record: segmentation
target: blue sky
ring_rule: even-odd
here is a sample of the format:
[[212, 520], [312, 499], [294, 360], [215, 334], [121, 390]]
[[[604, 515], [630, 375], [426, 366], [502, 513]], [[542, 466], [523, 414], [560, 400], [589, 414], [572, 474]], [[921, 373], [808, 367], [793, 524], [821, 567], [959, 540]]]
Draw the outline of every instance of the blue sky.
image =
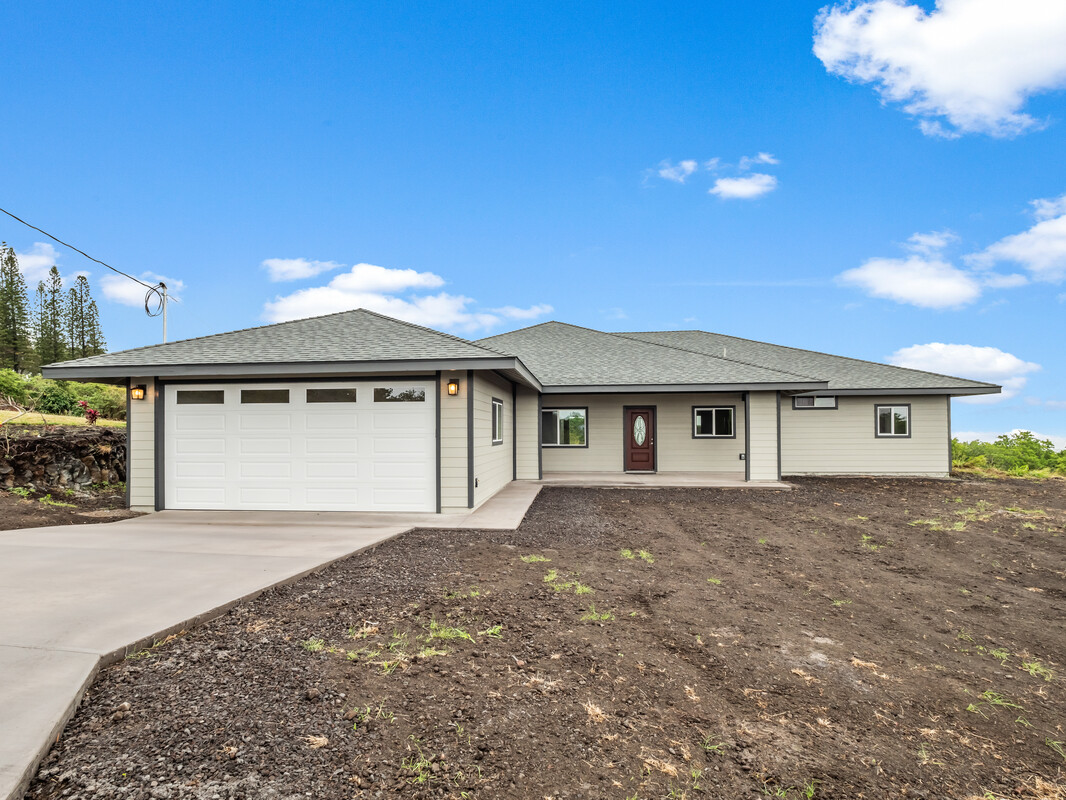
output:
[[[697, 328], [876, 360], [888, 360], [1005, 383], [1010, 390], [994, 402], [953, 404], [956, 431], [992, 433], [1023, 427], [1066, 441], [1066, 200], [1066, 13], [1060, 0], [943, 0], [939, 5], [881, 1], [844, 7], [792, 0], [751, 4], [355, 4], [351, 3], [3, 4], [0, 15], [5, 44], [0, 77], [6, 120], [0, 128], [0, 205], [127, 272], [166, 277], [181, 297], [170, 313], [170, 338], [183, 338], [362, 304], [472, 338], [553, 318], [607, 330]], [[30, 281], [55, 260], [65, 275], [90, 272], [112, 350], [157, 342], [161, 325], [139, 311], [136, 286], [106, 283], [102, 269], [12, 221], [0, 219], [0, 236], [17, 248]]]

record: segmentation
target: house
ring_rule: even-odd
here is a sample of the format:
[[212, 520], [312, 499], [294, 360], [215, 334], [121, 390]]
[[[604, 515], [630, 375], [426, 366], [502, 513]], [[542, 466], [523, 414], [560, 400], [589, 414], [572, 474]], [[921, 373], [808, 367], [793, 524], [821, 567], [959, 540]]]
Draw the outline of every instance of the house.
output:
[[946, 475], [950, 468], [950, 397], [1000, 392], [995, 385], [699, 331], [607, 333], [554, 321], [472, 342], [362, 309], [46, 365], [45, 377], [125, 384], [128, 388], [128, 503], [138, 510], [181, 509], [455, 511], [478, 507], [511, 481], [561, 473], [661, 472], [706, 473], [755, 482], [777, 480], [783, 475]]

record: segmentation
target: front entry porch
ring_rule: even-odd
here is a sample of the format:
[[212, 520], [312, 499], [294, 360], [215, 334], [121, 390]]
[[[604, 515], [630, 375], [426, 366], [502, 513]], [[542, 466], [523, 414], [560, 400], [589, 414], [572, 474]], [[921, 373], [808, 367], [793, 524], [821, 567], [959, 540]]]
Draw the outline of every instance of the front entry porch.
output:
[[679, 472], [637, 473], [615, 472], [545, 472], [540, 483], [544, 485], [592, 488], [747, 488], [772, 489], [789, 491], [793, 488], [789, 483], [772, 480], [745, 480], [744, 472], [704, 472], [687, 471]]

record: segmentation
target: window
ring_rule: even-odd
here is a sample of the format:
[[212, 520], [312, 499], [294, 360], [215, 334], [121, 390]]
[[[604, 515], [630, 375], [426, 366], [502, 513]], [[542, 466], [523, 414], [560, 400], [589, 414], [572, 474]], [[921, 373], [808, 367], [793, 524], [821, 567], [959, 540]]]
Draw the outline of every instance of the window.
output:
[[587, 408], [577, 409], [542, 409], [542, 446], [556, 446], [583, 447], [587, 446]]
[[376, 387], [374, 390], [374, 402], [425, 402], [425, 389], [420, 387], [401, 388], [393, 387]]
[[910, 404], [906, 405], [875, 405], [876, 421], [876, 437], [910, 437]]
[[837, 409], [837, 400], [836, 396], [793, 396], [793, 409]]
[[731, 406], [724, 407], [694, 407], [693, 412], [693, 438], [735, 438], [736, 434], [734, 425], [735, 407]]
[[503, 440], [503, 402], [496, 398], [492, 398], [492, 444], [502, 444]]
[[357, 393], [355, 388], [317, 388], [317, 389], [306, 389], [306, 403], [355, 403], [357, 400]]
[[241, 404], [284, 404], [289, 402], [289, 389], [243, 389], [241, 392]]
[[198, 405], [205, 404], [224, 404], [225, 398], [225, 394], [224, 390], [178, 390], [176, 393], [176, 404], [183, 404]]

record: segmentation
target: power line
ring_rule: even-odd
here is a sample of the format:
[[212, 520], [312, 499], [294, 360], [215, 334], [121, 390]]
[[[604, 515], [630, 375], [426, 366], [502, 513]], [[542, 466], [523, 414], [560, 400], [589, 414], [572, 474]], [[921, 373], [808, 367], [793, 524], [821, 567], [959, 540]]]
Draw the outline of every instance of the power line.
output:
[[114, 272], [135, 282], [147, 289], [144, 302], [145, 313], [151, 318], [165, 312], [166, 296], [166, 285], [162, 281], [155, 285], [151, 285], [100, 260], [89, 255], [80, 249], [68, 243], [63, 241], [44, 230], [26, 221], [4, 209], [0, 208], [1, 212], [24, 225], [39, 232], [56, 242], [80, 254], [89, 260], [99, 264]]

